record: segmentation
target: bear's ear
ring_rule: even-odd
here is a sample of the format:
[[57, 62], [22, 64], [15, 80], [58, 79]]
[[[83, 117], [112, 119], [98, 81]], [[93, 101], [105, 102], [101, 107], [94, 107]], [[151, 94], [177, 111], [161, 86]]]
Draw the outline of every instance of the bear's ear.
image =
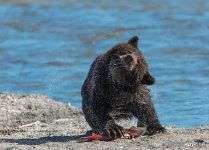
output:
[[128, 44], [130, 44], [136, 48], [138, 47], [138, 42], [139, 38], [136, 36], [132, 37], [130, 40], [129, 38]]

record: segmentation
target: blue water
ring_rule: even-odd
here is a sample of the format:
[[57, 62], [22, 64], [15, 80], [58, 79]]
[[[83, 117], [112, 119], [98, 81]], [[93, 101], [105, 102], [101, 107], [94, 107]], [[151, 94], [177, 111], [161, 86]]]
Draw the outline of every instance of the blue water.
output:
[[151, 72], [158, 81], [154, 86], [150, 87], [160, 120], [165, 125], [172, 125], [180, 127], [195, 127], [209, 123], [209, 32], [209, 1], [204, 0], [200, 1], [179, 0], [155, 2], [155, 0], [145, 1], [134, 0], [130, 1], [123, 0], [119, 2], [115, 0], [88, 1], [64, 0], [57, 1], [53, 0], [38, 0], [34, 1], [18, 0], [0, 0], [0, 91], [4, 92], [27, 93], [38, 93], [45, 94], [59, 101], [70, 103], [75, 106], [80, 108], [81, 102], [80, 89], [89, 69], [90, 65], [96, 56], [103, 53], [114, 45], [119, 42], [125, 42], [132, 36], [137, 34], [140, 38], [140, 42], [139, 47], [147, 58]]

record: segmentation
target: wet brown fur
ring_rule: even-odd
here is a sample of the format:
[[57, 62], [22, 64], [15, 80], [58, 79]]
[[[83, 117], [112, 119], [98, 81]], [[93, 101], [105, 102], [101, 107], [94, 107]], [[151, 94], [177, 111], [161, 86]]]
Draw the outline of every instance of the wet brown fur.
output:
[[86, 120], [93, 130], [93, 131], [104, 135], [109, 137], [123, 134], [123, 128], [115, 123], [115, 118], [124, 118], [134, 116], [138, 119], [138, 126], [142, 126], [147, 127], [147, 133], [151, 135], [160, 132], [164, 131], [164, 129], [161, 125], [158, 119], [156, 112], [154, 108], [148, 88], [145, 86], [154, 84], [155, 80], [149, 73], [148, 65], [143, 55], [138, 48], [138, 37], [134, 36], [126, 43], [118, 44], [109, 50], [104, 54], [96, 58], [92, 64], [90, 70], [86, 79], [82, 87], [81, 94], [83, 99], [82, 102], [82, 107]]

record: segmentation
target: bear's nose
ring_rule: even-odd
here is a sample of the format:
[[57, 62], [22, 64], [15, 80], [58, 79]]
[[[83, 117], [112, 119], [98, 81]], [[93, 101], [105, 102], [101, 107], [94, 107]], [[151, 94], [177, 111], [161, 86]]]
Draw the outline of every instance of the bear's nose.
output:
[[135, 60], [133, 58], [131, 55], [126, 55], [128, 56], [124, 57], [124, 61], [127, 63], [129, 63]]

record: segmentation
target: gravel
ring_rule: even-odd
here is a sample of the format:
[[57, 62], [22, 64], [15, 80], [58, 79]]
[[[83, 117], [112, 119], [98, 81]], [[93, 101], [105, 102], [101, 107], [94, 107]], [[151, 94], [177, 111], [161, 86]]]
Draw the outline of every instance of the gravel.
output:
[[83, 150], [88, 149], [102, 150], [107, 149], [112, 149], [116, 150], [121, 149], [138, 149], [143, 150], [156, 149], [163, 150], [161, 149], [173, 150], [182, 149], [186, 150], [195, 149], [202, 150], [209, 149], [209, 126], [203, 126], [201, 127], [188, 129], [172, 127], [166, 127], [167, 132], [163, 134], [159, 134], [152, 136], [141, 136], [135, 139], [127, 140], [129, 139], [118, 139], [110, 142], [98, 141], [83, 143], [79, 143], [79, 139], [84, 136], [85, 132], [90, 129], [84, 118], [84, 117], [81, 111], [68, 105], [55, 101], [44, 95], [31, 94], [31, 95], [22, 94], [0, 93], [0, 148], [2, 150], [29, 150], [36, 149], [45, 150], [50, 149], [54, 150], [61, 149], [61, 150], [68, 149], [79, 149]]

